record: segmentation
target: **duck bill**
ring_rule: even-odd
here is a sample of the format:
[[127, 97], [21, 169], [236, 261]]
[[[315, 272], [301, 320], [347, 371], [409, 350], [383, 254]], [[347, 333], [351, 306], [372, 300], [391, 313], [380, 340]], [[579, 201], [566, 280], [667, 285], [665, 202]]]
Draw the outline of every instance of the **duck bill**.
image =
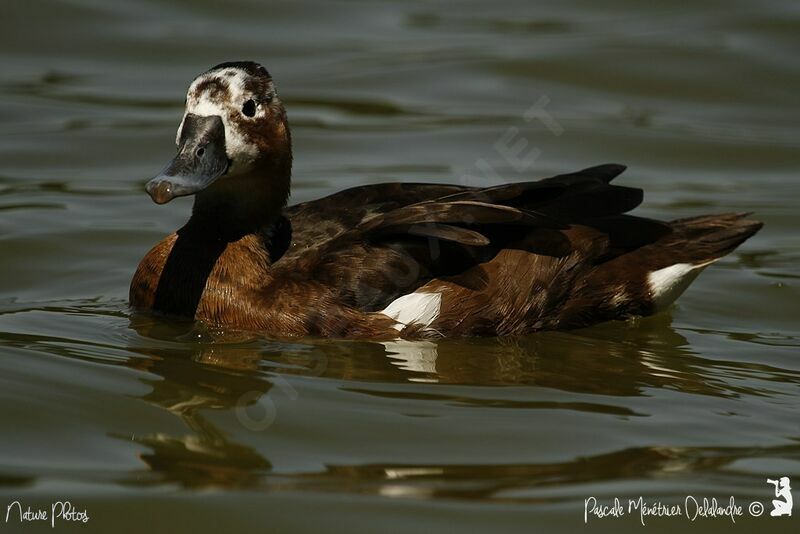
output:
[[178, 152], [176, 156], [161, 173], [146, 184], [146, 190], [156, 204], [164, 204], [177, 197], [195, 194], [208, 187], [227, 171], [230, 162], [226, 153], [224, 124], [220, 116], [210, 116], [202, 117], [192, 114], [186, 114], [180, 134]]

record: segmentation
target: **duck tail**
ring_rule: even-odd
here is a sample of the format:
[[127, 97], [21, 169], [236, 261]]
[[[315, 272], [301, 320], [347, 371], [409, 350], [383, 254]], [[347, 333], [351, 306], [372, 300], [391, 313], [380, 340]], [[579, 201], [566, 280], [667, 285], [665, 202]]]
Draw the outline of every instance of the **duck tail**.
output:
[[706, 264], [715, 261], [728, 254], [760, 230], [763, 226], [763, 222], [745, 218], [752, 214], [749, 212], [740, 212], [711, 215], [707, 215], [674, 220], [670, 222], [674, 232], [671, 241], [684, 246], [685, 261], [694, 264]]
[[605, 320], [622, 318], [633, 315], [650, 315], [664, 309], [674, 302], [706, 267], [731, 252], [763, 227], [760, 221], [747, 219], [748, 213], [728, 213], [680, 219], [667, 223], [669, 231], [654, 241], [600, 265], [578, 286], [562, 312], [562, 327], [571, 328], [593, 324], [598, 316]]
[[742, 212], [700, 216], [674, 220], [669, 223], [673, 232], [662, 240], [646, 248], [652, 248], [646, 276], [646, 286], [649, 291], [652, 312], [663, 310], [674, 302], [700, 273], [703, 269], [731, 252], [762, 228], [763, 222], [745, 218], [751, 213]]

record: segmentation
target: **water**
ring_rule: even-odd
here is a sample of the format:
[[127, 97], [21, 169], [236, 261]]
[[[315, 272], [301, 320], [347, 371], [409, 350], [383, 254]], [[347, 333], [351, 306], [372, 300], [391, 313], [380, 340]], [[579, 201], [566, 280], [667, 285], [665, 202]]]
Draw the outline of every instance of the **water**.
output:
[[[80, 532], [322, 531], [335, 526], [345, 532], [446, 531], [528, 532], [583, 526], [584, 499], [636, 498], [682, 504], [688, 494], [745, 504], [738, 530], [794, 530], [798, 519], [748, 518], [747, 505], [756, 499], [771, 508], [767, 477], [789, 476], [800, 485], [800, 420], [798, 176], [800, 6], [790, 0], [746, 2], [704, 0], [685, 7], [620, 1], [499, 2], [316, 2], [75, 0], [42, 2], [4, 1], [0, 14], [0, 512], [15, 499], [36, 509], [67, 498], [91, 516]], [[268, 67], [288, 108], [296, 145], [293, 202], [308, 200], [357, 184], [397, 180], [484, 184], [541, 177], [608, 161], [630, 165], [620, 182], [646, 188], [642, 215], [668, 218], [747, 209], [767, 224], [762, 232], [704, 274], [668, 314], [569, 333], [549, 333], [521, 338], [386, 344], [303, 340], [290, 344], [130, 314], [126, 302], [129, 279], [146, 250], [187, 218], [190, 199], [156, 207], [143, 192], [143, 184], [170, 159], [186, 86], [196, 74], [223, 60], [255, 59]], [[589, 520], [592, 531], [640, 531], [637, 517]], [[502, 137], [527, 140], [528, 162], [505, 159], [497, 149]], [[650, 518], [647, 531], [670, 531], [690, 525], [685, 518]], [[3, 518], [0, 530], [16, 532], [50, 528]], [[699, 520], [704, 531], [729, 532], [729, 518]]]

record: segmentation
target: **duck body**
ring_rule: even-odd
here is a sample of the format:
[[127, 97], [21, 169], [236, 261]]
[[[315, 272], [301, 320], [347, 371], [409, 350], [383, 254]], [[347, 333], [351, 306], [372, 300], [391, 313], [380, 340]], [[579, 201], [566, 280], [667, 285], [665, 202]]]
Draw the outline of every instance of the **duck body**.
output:
[[[186, 112], [178, 134], [179, 155], [166, 171], [147, 185], [153, 200], [162, 203], [180, 194], [195, 194], [195, 206], [188, 224], [156, 245], [141, 262], [131, 283], [130, 300], [133, 308], [196, 319], [214, 325], [262, 332], [272, 336], [310, 336], [376, 339], [524, 334], [542, 330], [578, 328], [605, 321], [655, 313], [676, 299], [701, 270], [734, 249], [762, 226], [739, 212], [663, 222], [627, 214], [642, 201], [642, 190], [610, 184], [625, 168], [611, 163], [543, 180], [480, 188], [457, 185], [394, 183], [359, 186], [316, 200], [285, 208], [291, 168], [291, 147], [287, 119], [266, 71], [254, 62], [224, 63], [199, 76], [189, 89]], [[259, 102], [252, 118], [250, 101]]]

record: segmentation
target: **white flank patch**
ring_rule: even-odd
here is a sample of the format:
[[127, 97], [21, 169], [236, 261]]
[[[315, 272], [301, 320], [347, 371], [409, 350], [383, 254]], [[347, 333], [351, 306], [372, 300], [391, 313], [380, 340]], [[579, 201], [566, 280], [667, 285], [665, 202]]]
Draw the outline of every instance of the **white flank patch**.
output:
[[648, 280], [656, 310], [663, 310], [675, 301], [688, 287], [705, 267], [712, 262], [697, 265], [685, 263], [680, 263], [661, 269], [649, 273]]
[[426, 327], [430, 326], [439, 316], [441, 303], [441, 293], [432, 293], [414, 292], [400, 297], [393, 301], [383, 310], [379, 313], [386, 315], [397, 322], [394, 328], [399, 331], [403, 330], [407, 325], [422, 325]]

